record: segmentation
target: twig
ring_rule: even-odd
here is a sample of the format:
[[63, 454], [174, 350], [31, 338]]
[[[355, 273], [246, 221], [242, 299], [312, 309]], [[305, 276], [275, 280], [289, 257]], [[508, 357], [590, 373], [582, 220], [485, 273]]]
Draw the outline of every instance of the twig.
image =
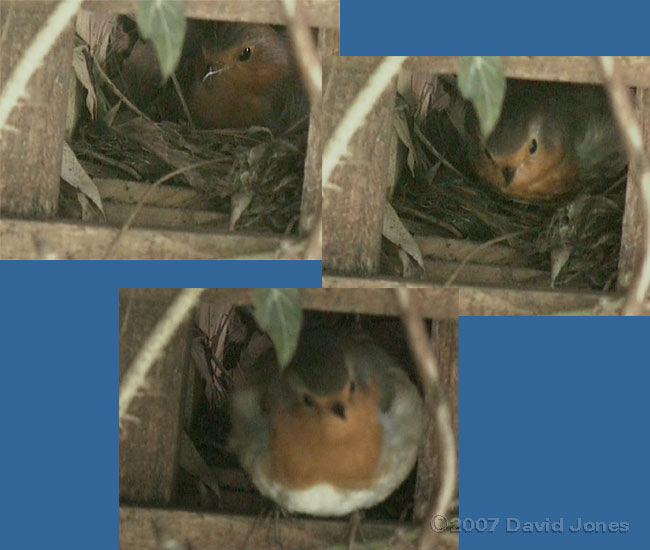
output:
[[86, 148], [82, 151], [80, 151], [81, 154], [99, 161], [105, 164], [116, 168], [128, 174], [136, 180], [141, 181], [143, 178], [137, 171], [126, 163], [115, 160], [104, 154], [94, 151], [89, 148]]
[[191, 129], [194, 129], [194, 125], [193, 120], [191, 116], [190, 111], [183, 94], [182, 90], [175, 73], [172, 73], [171, 78], [174, 88], [178, 96]]
[[0, 96], [0, 133], [1, 133], [11, 112], [25, 93], [26, 86], [34, 72], [39, 68], [45, 57], [77, 11], [83, 0], [62, 0], [52, 12], [45, 23], [36, 34], [30, 44], [21, 57], [2, 89]]
[[289, 32], [292, 40], [293, 48], [305, 87], [310, 99], [311, 108], [317, 108], [320, 102], [322, 93], [322, 66], [315, 46], [313, 41], [311, 32], [304, 19], [300, 10], [298, 9], [296, 0], [283, 0], [283, 4], [284, 10], [287, 16]]
[[128, 107], [138, 115], [150, 122], [152, 122], [152, 120], [130, 101], [126, 95], [119, 90], [119, 89], [112, 81], [104, 71], [100, 65], [97, 61], [94, 56], [91, 55], [94, 67], [96, 68], [102, 80], [108, 85], [112, 92], [120, 98], [124, 103]]
[[160, 356], [178, 327], [197, 303], [204, 289], [182, 289], [164, 315], [158, 322], [143, 344], [130, 366], [121, 384], [119, 398], [119, 419], [120, 427], [128, 409], [136, 395], [144, 386], [146, 377], [153, 364]]
[[462, 269], [468, 262], [472, 258], [479, 252], [493, 245], [524, 233], [524, 231], [520, 231], [511, 233], [492, 239], [481, 244], [475, 248], [465, 256], [459, 265], [450, 276], [443, 286], [447, 287], [451, 286]]
[[124, 234], [130, 227], [136, 217], [148, 199], [159, 186], [166, 181], [178, 175], [190, 170], [221, 161], [220, 159], [213, 159], [200, 162], [180, 168], [169, 173], [154, 182], [146, 192], [141, 197], [118, 234], [108, 247], [102, 259], [108, 259], [113, 251], [115, 247]]
[[644, 245], [636, 272], [627, 291], [625, 303], [622, 313], [628, 315], [640, 315], [646, 308], [644, 301], [647, 297], [650, 286], [650, 165], [644, 150], [642, 131], [635, 115], [633, 102], [629, 90], [626, 86], [618, 63], [614, 57], [608, 56], [597, 56], [596, 60], [605, 82], [618, 126], [621, 133], [630, 165], [635, 167], [636, 177], [631, 180], [638, 186], [641, 217], [641, 238]]
[[439, 449], [442, 467], [441, 484], [437, 499], [431, 502], [429, 514], [423, 526], [417, 546], [422, 550], [436, 547], [440, 534], [431, 528], [435, 518], [446, 514], [454, 497], [457, 475], [455, 440], [447, 398], [441, 385], [438, 365], [430, 342], [426, 334], [424, 322], [416, 303], [411, 298], [409, 290], [403, 287], [397, 287], [395, 292], [403, 323], [405, 327], [409, 346], [413, 355], [425, 392], [425, 401], [429, 403], [431, 417], [435, 418], [437, 431], [439, 435]]
[[323, 188], [327, 187], [334, 169], [342, 157], [346, 154], [349, 143], [357, 130], [362, 124], [378, 99], [393, 78], [397, 75], [407, 56], [386, 57], [370, 76], [365, 86], [358, 94], [335, 129], [333, 133], [325, 145], [322, 160], [322, 180]]
[[446, 167], [451, 170], [463, 180], [463, 181], [467, 182], [471, 181], [464, 174], [455, 167], [446, 159], [442, 156], [425, 136], [422, 132], [417, 124], [414, 126], [415, 132], [417, 136], [440, 162]]

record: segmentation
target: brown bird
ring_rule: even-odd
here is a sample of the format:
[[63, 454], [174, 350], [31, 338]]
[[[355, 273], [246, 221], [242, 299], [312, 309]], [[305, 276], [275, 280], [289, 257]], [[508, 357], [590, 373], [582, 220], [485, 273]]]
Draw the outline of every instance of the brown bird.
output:
[[549, 202], [566, 198], [596, 183], [611, 181], [624, 169], [626, 162], [619, 134], [611, 115], [606, 94], [601, 86], [508, 80], [506, 94], [500, 119], [496, 127], [486, 140], [479, 140], [470, 147], [470, 160], [478, 177], [506, 196], [525, 202]]
[[268, 25], [244, 24], [219, 24], [214, 27], [214, 32], [203, 42], [200, 54], [193, 61], [193, 71], [187, 93], [187, 100], [191, 115], [198, 125], [211, 128], [237, 128], [259, 125], [276, 128], [285, 122], [287, 105], [300, 90], [300, 83], [287, 36]]

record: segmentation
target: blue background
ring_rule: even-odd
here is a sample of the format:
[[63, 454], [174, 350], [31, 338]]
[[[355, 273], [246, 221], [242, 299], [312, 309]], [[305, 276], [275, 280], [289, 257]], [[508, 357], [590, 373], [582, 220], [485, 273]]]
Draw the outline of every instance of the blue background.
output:
[[461, 55], [494, 54], [580, 55], [605, 53], [615, 55], [647, 53], [648, 11], [647, 3], [623, 1], [613, 3], [548, 0], [541, 2], [525, 2], [509, 0], [497, 2], [481, 2], [414, 0], [387, 1], [340, 0], [341, 55]]
[[118, 290], [122, 287], [296, 287], [321, 285], [321, 262], [13, 262], [0, 262], [0, 337], [2, 344], [0, 394], [3, 517], [1, 548], [22, 548], [116, 549], [118, 545]]
[[[648, 349], [650, 318], [606, 318], [557, 317], [553, 318], [460, 318], [460, 516], [469, 519], [467, 532], [461, 531], [461, 549], [486, 548], [591, 548], [647, 548], [647, 515], [650, 486], [650, 445], [648, 436], [650, 372]], [[562, 534], [506, 533], [506, 518], [523, 521], [565, 520]], [[628, 533], [570, 533], [569, 528], [580, 516], [584, 521], [629, 522]], [[472, 530], [471, 519], [498, 517], [500, 521], [493, 534]]]

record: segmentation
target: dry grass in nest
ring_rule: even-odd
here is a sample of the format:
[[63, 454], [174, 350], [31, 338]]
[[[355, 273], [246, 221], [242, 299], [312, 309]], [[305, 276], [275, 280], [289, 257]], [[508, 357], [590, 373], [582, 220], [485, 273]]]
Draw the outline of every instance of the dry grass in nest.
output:
[[308, 125], [306, 116], [276, 138], [267, 128], [256, 127], [228, 130], [206, 130], [190, 129], [188, 125], [165, 121], [157, 123], [139, 117], [113, 127], [91, 122], [82, 127], [73, 148], [91, 176], [152, 182], [175, 169], [208, 160], [215, 161], [207, 166], [188, 171], [170, 181], [170, 186], [189, 186], [197, 192], [197, 196], [184, 205], [174, 204], [175, 207], [197, 208], [225, 214], [230, 228], [287, 233], [296, 233], [299, 215]]
[[[583, 191], [569, 202], [561, 205], [537, 205], [520, 203], [501, 196], [472, 178], [467, 159], [465, 141], [453, 119], [458, 119], [458, 103], [449, 97], [449, 87], [435, 86], [431, 90], [430, 107], [425, 117], [417, 116], [423, 100], [410, 105], [405, 101], [399, 100], [397, 112], [409, 130], [412, 144], [413, 173], [404, 166], [392, 203], [405, 225], [439, 236], [483, 242], [506, 235], [505, 242], [526, 258], [529, 267], [550, 272], [551, 286], [609, 290], [615, 285], [617, 272], [625, 191], [625, 173], [615, 180]], [[432, 222], [428, 227], [422, 225], [422, 219]]]

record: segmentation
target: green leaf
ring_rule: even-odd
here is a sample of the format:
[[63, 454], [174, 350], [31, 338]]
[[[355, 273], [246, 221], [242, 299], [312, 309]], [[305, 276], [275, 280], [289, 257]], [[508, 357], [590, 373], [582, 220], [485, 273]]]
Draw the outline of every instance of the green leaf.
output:
[[174, 71], [180, 59], [186, 30], [186, 22], [183, 0], [137, 0], [137, 22], [139, 31], [142, 37], [152, 41], [156, 50], [160, 63], [163, 80], [167, 79]]
[[497, 56], [468, 56], [458, 58], [458, 86], [465, 99], [472, 101], [478, 117], [483, 136], [487, 138], [497, 124], [500, 115], [506, 88], [506, 82], [501, 58]]
[[254, 298], [254, 315], [259, 327], [268, 334], [273, 342], [281, 369], [288, 365], [297, 347], [302, 321], [302, 312], [299, 294], [297, 289], [257, 289]]

